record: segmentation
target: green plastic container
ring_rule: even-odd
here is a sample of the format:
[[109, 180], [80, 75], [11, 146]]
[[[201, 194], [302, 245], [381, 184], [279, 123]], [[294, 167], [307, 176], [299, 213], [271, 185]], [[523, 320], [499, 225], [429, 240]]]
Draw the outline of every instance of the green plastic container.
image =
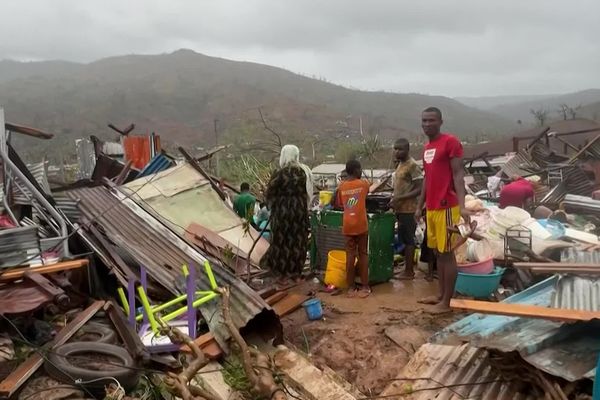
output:
[[[393, 246], [395, 223], [395, 216], [391, 213], [378, 213], [369, 215], [369, 278], [371, 284], [387, 282], [393, 277]], [[341, 232], [343, 212], [338, 211], [323, 211], [319, 213], [313, 211], [311, 218], [312, 239], [311, 244], [311, 267], [315, 270], [325, 270], [327, 263], [327, 254], [332, 250], [345, 250], [345, 241]]]

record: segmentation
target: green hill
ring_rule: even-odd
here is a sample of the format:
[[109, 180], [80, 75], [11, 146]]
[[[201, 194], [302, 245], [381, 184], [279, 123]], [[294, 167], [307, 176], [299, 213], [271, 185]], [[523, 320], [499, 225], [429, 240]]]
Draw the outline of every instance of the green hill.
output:
[[288, 140], [309, 142], [316, 139], [349, 137], [358, 134], [361, 120], [364, 134], [378, 134], [386, 140], [401, 136], [420, 137], [420, 111], [431, 104], [442, 109], [445, 115], [446, 128], [465, 138], [491, 137], [514, 131], [515, 125], [509, 120], [490, 113], [466, 106], [455, 100], [440, 96], [358, 91], [296, 74], [283, 69], [254, 63], [233, 61], [199, 54], [189, 50], [180, 50], [170, 54], [154, 55], [132, 55], [107, 58], [86, 65], [59, 61], [22, 63], [11, 61], [0, 61], [0, 102], [9, 121], [35, 126], [56, 133], [56, 139], [49, 142], [32, 141], [21, 150], [30, 154], [44, 152], [53, 158], [61, 149], [63, 153], [74, 153], [73, 139], [94, 134], [104, 138], [112, 138], [116, 135], [105, 126], [109, 121], [119, 126], [136, 123], [136, 133], [155, 131], [170, 143], [198, 147], [209, 147], [215, 144], [214, 124], [216, 118], [219, 142], [232, 141], [244, 142], [256, 140], [265, 135], [257, 108], [261, 108], [271, 127], [286, 136]]

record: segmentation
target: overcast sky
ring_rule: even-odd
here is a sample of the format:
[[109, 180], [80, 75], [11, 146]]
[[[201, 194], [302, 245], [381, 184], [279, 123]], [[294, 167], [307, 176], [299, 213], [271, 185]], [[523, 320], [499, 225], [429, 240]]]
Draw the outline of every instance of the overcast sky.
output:
[[208, 55], [280, 66], [295, 72], [323, 77], [333, 82], [362, 89], [425, 93], [452, 96], [562, 93], [600, 86], [600, 0], [471, 0], [390, 1], [368, 0], [217, 0], [211, 1], [185, 0], [1, 0], [0, 4], [3, 17], [0, 26], [0, 58], [27, 60], [61, 59], [88, 62], [107, 56], [137, 53], [150, 54], [171, 52], [180, 48], [188, 48]]

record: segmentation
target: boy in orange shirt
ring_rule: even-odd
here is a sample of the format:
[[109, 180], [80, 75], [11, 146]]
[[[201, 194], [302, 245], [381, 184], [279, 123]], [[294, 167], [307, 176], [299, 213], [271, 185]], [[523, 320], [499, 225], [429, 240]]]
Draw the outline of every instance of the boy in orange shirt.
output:
[[[338, 204], [342, 204], [344, 209], [342, 232], [346, 240], [346, 257], [347, 255], [346, 267], [347, 281], [349, 289], [349, 296], [357, 296], [361, 298], [365, 298], [369, 296], [371, 292], [368, 280], [368, 220], [366, 208], [366, 197], [369, 192], [370, 184], [365, 180], [361, 180], [362, 172], [361, 163], [356, 160], [351, 160], [346, 163], [346, 171], [348, 178], [339, 185], [337, 192], [337, 197]], [[355, 287], [355, 261], [358, 252], [358, 267], [361, 280], [361, 288]]]

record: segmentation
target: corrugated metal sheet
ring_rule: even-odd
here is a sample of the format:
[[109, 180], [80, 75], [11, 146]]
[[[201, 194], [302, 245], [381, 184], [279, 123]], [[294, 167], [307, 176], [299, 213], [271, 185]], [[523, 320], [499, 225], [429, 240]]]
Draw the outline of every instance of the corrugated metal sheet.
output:
[[75, 143], [76, 145], [76, 150], [79, 169], [77, 175], [78, 179], [90, 179], [94, 170], [96, 162], [96, 158], [95, 154], [94, 145], [91, 140], [85, 138], [83, 139], [77, 139]]
[[[29, 164], [26, 166], [46, 194], [50, 194], [50, 189], [46, 173], [47, 161], [34, 164]], [[15, 182], [19, 185], [11, 185], [13, 192], [13, 198], [14, 204], [26, 205], [31, 204], [31, 199], [33, 199], [31, 192], [25, 185], [25, 184], [15, 177]]]
[[508, 177], [517, 176], [523, 176], [528, 175], [534, 172], [541, 170], [540, 166], [535, 163], [527, 153], [523, 149], [509, 159], [504, 165], [501, 169]]
[[[388, 386], [379, 396], [393, 400], [421, 400], [444, 399], [448, 400], [467, 399], [483, 399], [506, 400], [535, 399], [534, 397], [518, 392], [516, 384], [503, 378], [497, 370], [490, 365], [488, 351], [465, 345], [456, 346], [447, 345], [425, 344], [414, 354], [393, 383]], [[406, 384], [410, 385], [410, 390], [406, 390]], [[440, 388], [440, 386], [451, 386], [448, 388]]]
[[25, 227], [19, 227], [0, 230], [0, 268], [3, 268], [39, 262], [39, 256], [35, 259], [24, 262], [29, 258], [38, 253], [40, 249], [40, 245], [36, 226], [29, 226]]
[[[205, 257], [187, 244], [167, 228], [143, 210], [129, 199], [119, 200], [104, 187], [82, 188], [67, 193], [71, 198], [80, 200], [80, 208], [86, 219], [96, 221], [111, 242], [130, 254], [139, 264], [145, 266], [150, 277], [173, 294], [182, 293], [182, 279], [181, 266], [186, 263], [197, 266], [203, 264]], [[264, 324], [274, 324], [281, 329], [275, 314], [259, 295], [222, 266], [212, 263], [213, 269], [217, 282], [221, 286], [229, 286], [231, 290], [231, 307], [233, 322], [240, 328], [245, 326], [256, 317], [261, 316]], [[217, 302], [204, 305], [201, 310], [212, 331], [222, 344], [229, 334], [221, 322]], [[209, 287], [207, 279], [203, 272], [199, 272], [198, 287], [206, 291]]]
[[570, 263], [578, 263], [595, 264], [600, 265], [600, 250], [584, 250], [574, 247], [570, 247], [561, 251], [561, 262]]
[[139, 178], [160, 172], [166, 170], [174, 165], [173, 161], [163, 154], [157, 154], [140, 172], [136, 177]]
[[78, 202], [74, 200], [64, 193], [59, 193], [52, 195], [56, 203], [56, 208], [61, 211], [69, 220], [74, 221], [78, 221], [80, 217], [80, 211], [78, 207]]
[[[539, 319], [523, 318], [494, 315], [471, 314], [435, 334], [432, 340], [437, 343], [455, 342], [457, 340], [468, 342], [473, 346], [496, 349], [505, 352], [517, 351], [527, 362], [548, 373], [572, 381], [595, 375], [594, 370], [600, 345], [600, 337], [597, 333], [600, 325], [598, 321], [576, 324], [566, 324]], [[554, 300], [558, 304], [584, 309], [598, 307], [594, 302], [598, 302], [597, 284], [590, 282], [582, 283], [590, 278], [579, 277], [576, 281], [569, 279], [565, 280], [556, 275], [504, 300], [508, 303], [530, 304], [549, 307]], [[574, 291], [584, 291], [575, 295]]]
[[592, 277], [584, 277], [573, 275], [564, 275], [559, 277], [552, 298], [551, 307], [556, 308], [579, 310], [596, 311], [600, 311], [600, 280]]
[[[228, 241], [233, 249], [238, 248], [247, 254], [253, 246], [254, 238], [259, 235], [252, 227], [250, 234], [244, 233], [243, 221], [218, 195], [205, 178], [186, 162], [185, 163], [153, 175], [137, 179], [119, 188], [123, 193], [131, 195], [131, 199], [150, 214], [161, 221], [186, 241], [185, 235], [191, 224], [198, 224], [209, 229]], [[266, 240], [260, 239], [252, 252], [252, 258], [257, 264], [270, 245]]]
[[160, 136], [157, 135], [153, 136], [141, 136], [131, 135], [123, 138], [123, 147], [126, 161], [132, 161], [132, 166], [138, 170], [143, 168], [147, 165], [151, 158], [152, 147], [155, 153], [159, 153], [161, 149], [160, 140]]

